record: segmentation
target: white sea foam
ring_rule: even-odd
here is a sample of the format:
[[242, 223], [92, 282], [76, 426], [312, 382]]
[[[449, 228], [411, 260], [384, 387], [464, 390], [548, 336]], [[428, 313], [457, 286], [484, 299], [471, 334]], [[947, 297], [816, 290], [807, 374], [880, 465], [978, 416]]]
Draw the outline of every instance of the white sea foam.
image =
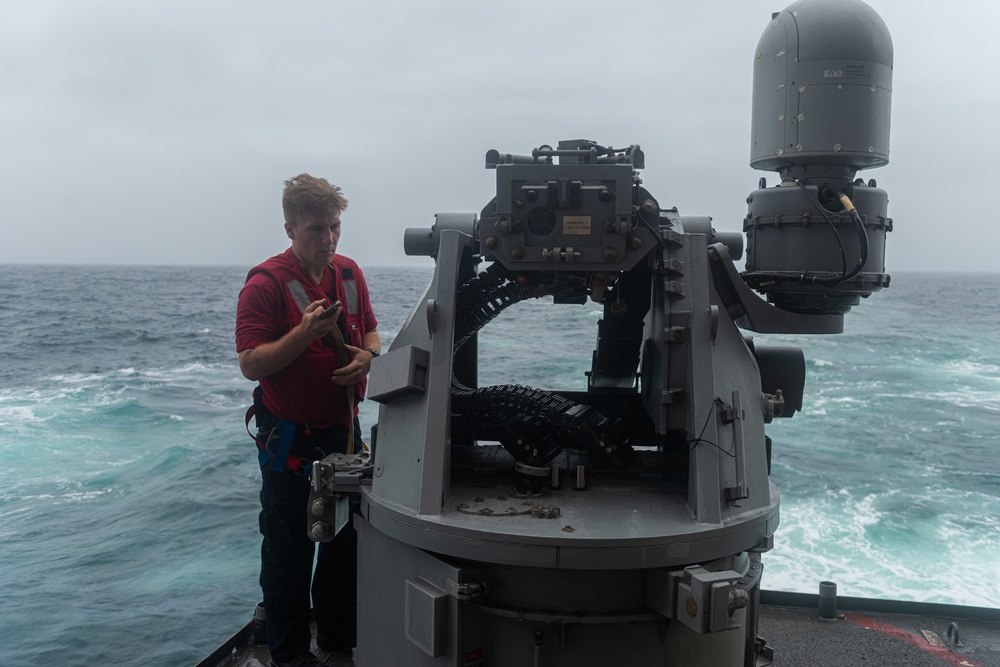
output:
[[867, 404], [869, 401], [852, 396], [836, 396], [826, 399], [829, 403], [845, 405], [843, 404]]
[[994, 380], [1000, 382], [1000, 365], [979, 362], [971, 359], [961, 359], [947, 362], [942, 367], [951, 374], [981, 378]]
[[49, 377], [50, 380], [69, 384], [75, 384], [90, 383], [100, 381], [106, 377], [105, 375], [90, 373], [78, 374], [54, 375]]
[[[117, 382], [134, 378], [150, 381], [164, 381], [189, 379], [195, 376], [211, 375], [216, 374], [223, 369], [230, 371], [235, 364], [228, 362], [208, 364], [200, 362], [193, 362], [174, 367], [152, 367], [141, 369], [130, 367], [112, 369], [105, 373], [80, 373], [58, 374], [49, 376], [45, 379], [50, 382], [63, 385], [65, 390], [107, 382]], [[0, 390], [1, 397], [4, 390]]]
[[907, 398], [935, 401], [952, 405], [959, 408], [977, 408], [986, 410], [990, 412], [1000, 412], [1000, 392], [988, 391], [964, 387], [958, 390], [944, 391], [914, 392]]
[[[765, 556], [765, 587], [815, 593], [819, 580], [837, 581], [840, 594], [992, 606], [1000, 591], [994, 571], [1000, 559], [1000, 542], [995, 539], [1000, 523], [988, 508], [1000, 509], [1000, 500], [994, 497], [976, 497], [946, 489], [931, 489], [911, 500], [902, 489], [889, 489], [854, 498], [845, 490], [808, 499], [785, 501], [782, 508], [782, 524], [777, 531], [775, 549]], [[921, 501], [928, 507], [983, 507], [982, 511], [969, 515], [929, 512], [913, 514], [908, 509]]]
[[28, 422], [43, 421], [36, 416], [34, 406], [14, 405], [4, 405], [0, 402], [0, 417], [10, 421], [1, 422], [6, 426], [13, 425], [19, 425]]
[[113, 492], [112, 488], [105, 488], [97, 490], [69, 492], [63, 494], [55, 500], [55, 504], [66, 503], [76, 503], [89, 501], [104, 497]]

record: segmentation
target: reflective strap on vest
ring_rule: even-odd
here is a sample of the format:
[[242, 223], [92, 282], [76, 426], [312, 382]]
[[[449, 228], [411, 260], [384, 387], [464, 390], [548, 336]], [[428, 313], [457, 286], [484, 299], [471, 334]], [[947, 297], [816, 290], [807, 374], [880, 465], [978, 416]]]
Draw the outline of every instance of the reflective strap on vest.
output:
[[344, 279], [342, 282], [346, 301], [347, 313], [351, 315], [357, 315], [359, 310], [359, 302], [357, 284], [355, 280], [348, 280]]
[[306, 308], [310, 305], [311, 301], [300, 281], [292, 279], [287, 285], [290, 292], [296, 304], [299, 308], [300, 312], [304, 315]]

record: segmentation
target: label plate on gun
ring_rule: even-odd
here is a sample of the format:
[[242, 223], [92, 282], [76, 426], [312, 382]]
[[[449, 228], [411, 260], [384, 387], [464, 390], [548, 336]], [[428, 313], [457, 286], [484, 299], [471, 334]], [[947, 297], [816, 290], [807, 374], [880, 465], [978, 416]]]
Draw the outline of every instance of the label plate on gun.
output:
[[563, 235], [584, 235], [588, 236], [592, 234], [592, 220], [591, 216], [563, 216]]

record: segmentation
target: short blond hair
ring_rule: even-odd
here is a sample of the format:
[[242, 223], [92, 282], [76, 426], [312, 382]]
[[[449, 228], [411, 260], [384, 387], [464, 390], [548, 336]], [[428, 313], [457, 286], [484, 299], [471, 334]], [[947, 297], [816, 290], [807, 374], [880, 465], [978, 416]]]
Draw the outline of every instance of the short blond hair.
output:
[[282, 205], [285, 221], [294, 226], [304, 217], [325, 218], [334, 213], [342, 212], [348, 206], [348, 201], [342, 194], [340, 188], [329, 183], [326, 179], [313, 177], [305, 172], [286, 181], [282, 199]]

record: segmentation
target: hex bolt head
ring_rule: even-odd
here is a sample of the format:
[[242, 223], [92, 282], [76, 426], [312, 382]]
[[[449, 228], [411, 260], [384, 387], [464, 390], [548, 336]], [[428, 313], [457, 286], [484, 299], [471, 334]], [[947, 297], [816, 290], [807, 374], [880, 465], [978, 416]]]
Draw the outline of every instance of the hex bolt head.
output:
[[313, 523], [310, 529], [310, 536], [315, 541], [319, 541], [326, 537], [329, 532], [329, 528], [327, 524], [323, 522], [318, 521]]

